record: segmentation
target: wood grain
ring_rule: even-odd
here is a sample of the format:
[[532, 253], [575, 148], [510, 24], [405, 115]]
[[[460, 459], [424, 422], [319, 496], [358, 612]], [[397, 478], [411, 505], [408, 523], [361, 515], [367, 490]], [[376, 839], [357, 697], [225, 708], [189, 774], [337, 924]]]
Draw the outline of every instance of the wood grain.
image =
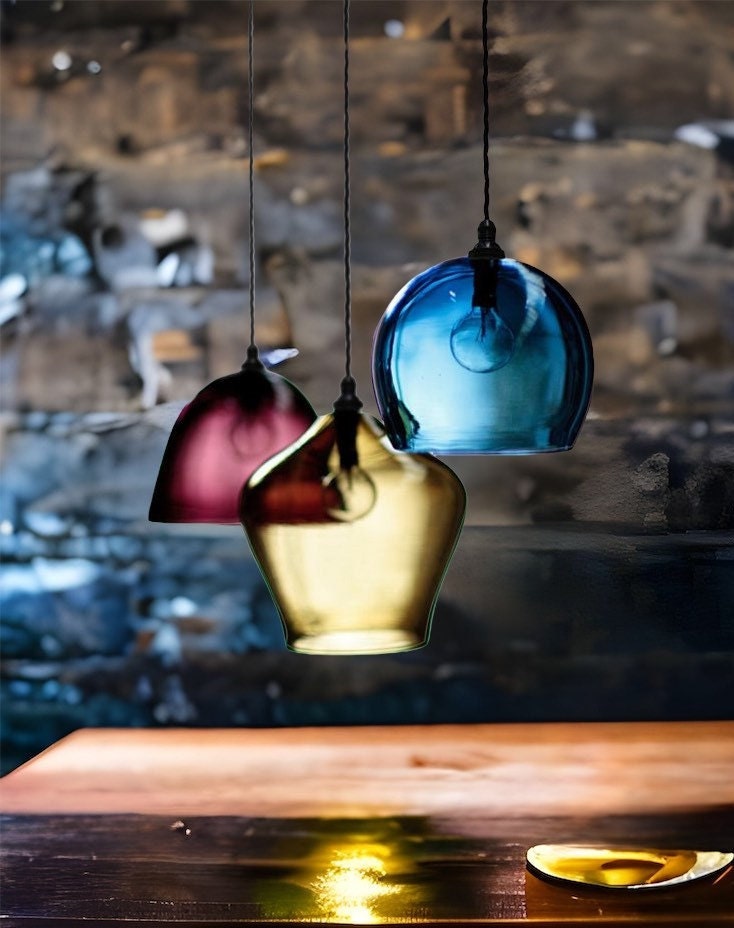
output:
[[[556, 842], [730, 850], [734, 844], [734, 723], [533, 725], [238, 731], [188, 730], [87, 730], [72, 735], [2, 780], [3, 923], [18, 928], [179, 923], [190, 926], [313, 923], [450, 924], [627, 926], [632, 923], [703, 928], [733, 924], [734, 872], [678, 888], [633, 893], [552, 885], [525, 871], [525, 852], [531, 844]], [[365, 899], [346, 899], [341, 882], [344, 859], [358, 869], [367, 886]]]
[[[334, 911], [332, 899], [319, 890], [333, 860], [347, 853], [383, 853], [385, 861], [398, 861], [387, 877], [395, 895], [371, 901], [370, 915], [385, 924], [450, 922], [462, 924], [615, 925], [637, 920], [650, 924], [704, 926], [729, 924], [734, 907], [734, 877], [689, 887], [634, 894], [549, 885], [525, 871], [524, 850], [533, 842], [593, 835], [595, 840], [639, 844], [642, 837], [665, 846], [724, 844], [734, 828], [732, 809], [703, 816], [694, 815], [585, 818], [491, 819], [473, 823], [474, 837], [463, 836], [463, 821], [408, 817], [361, 819], [251, 819], [235, 817], [191, 817], [184, 822], [187, 830], [171, 828], [171, 818], [156, 816], [22, 816], [5, 818], [3, 856], [3, 914], [20, 924], [153, 923], [184, 921], [188, 924], [329, 923], [350, 914], [349, 906]], [[354, 906], [350, 913], [364, 916], [365, 906]]]
[[282, 816], [403, 814], [420, 815], [526, 815], [607, 814], [684, 810], [734, 803], [734, 722], [626, 723], [429, 726], [259, 730], [83, 730], [72, 735], [1, 780], [0, 809], [9, 812], [48, 813], [116, 813]]

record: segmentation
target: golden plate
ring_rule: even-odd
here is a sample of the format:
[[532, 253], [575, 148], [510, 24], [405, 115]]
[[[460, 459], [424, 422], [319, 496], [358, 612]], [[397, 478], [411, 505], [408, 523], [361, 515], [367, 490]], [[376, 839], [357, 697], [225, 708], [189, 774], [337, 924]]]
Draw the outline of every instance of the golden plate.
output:
[[693, 881], [716, 874], [734, 862], [734, 854], [715, 851], [603, 848], [566, 845], [537, 845], [527, 850], [527, 863], [539, 875], [566, 882], [613, 889], [647, 889], [668, 887]]

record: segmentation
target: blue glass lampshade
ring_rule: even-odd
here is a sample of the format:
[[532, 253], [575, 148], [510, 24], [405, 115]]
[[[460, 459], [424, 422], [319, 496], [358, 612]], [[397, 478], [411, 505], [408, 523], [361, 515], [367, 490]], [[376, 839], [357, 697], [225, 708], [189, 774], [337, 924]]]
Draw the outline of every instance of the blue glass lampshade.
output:
[[592, 343], [581, 311], [569, 293], [552, 277], [524, 263], [503, 257], [473, 257], [476, 249], [467, 257], [446, 261], [416, 276], [393, 298], [376, 331], [373, 346], [373, 381], [377, 402], [391, 443], [396, 449], [441, 454], [521, 454], [571, 449], [589, 406], [593, 375]]

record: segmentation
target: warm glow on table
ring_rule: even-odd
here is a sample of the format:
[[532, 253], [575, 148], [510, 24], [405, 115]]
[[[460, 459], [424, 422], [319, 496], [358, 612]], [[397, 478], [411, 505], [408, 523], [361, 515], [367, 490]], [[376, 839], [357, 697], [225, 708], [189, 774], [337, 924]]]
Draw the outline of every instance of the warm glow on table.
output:
[[467, 924], [626, 928], [631, 924], [704, 928], [730, 925], [734, 902], [734, 873], [731, 866], [685, 886], [663, 887], [636, 892], [595, 886], [558, 886], [526, 869], [525, 854], [531, 846], [557, 844], [626, 848], [621, 864], [629, 869], [637, 848], [658, 848], [663, 862], [688, 849], [726, 853], [734, 842], [734, 722], [686, 723], [476, 725], [259, 730], [84, 730], [71, 735], [0, 782], [3, 823], [3, 910], [21, 927], [188, 923], [198, 925]]

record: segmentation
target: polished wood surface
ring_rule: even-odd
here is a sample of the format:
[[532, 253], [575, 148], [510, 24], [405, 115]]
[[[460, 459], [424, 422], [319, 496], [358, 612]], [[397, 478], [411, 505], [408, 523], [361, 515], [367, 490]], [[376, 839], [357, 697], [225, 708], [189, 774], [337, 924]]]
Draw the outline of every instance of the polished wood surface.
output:
[[[10, 925], [144, 924], [178, 922], [194, 925], [312, 922], [532, 925], [728, 925], [734, 922], [734, 876], [731, 871], [690, 886], [641, 892], [574, 889], [541, 881], [525, 871], [524, 854], [530, 844], [556, 842], [730, 850], [734, 844], [734, 722], [504, 725], [278, 730], [87, 730], [74, 734], [0, 781], [3, 828], [3, 914]], [[375, 865], [386, 869], [378, 894], [354, 900], [335, 899], [329, 879], [342, 878], [344, 859], [368, 881]]]
[[0, 781], [1, 810], [35, 813], [121, 813], [284, 816], [387, 814], [519, 814], [617, 814], [674, 810], [734, 803], [734, 722], [618, 723], [376, 727], [258, 730], [167, 729], [163, 730], [82, 730], [68, 737]]

